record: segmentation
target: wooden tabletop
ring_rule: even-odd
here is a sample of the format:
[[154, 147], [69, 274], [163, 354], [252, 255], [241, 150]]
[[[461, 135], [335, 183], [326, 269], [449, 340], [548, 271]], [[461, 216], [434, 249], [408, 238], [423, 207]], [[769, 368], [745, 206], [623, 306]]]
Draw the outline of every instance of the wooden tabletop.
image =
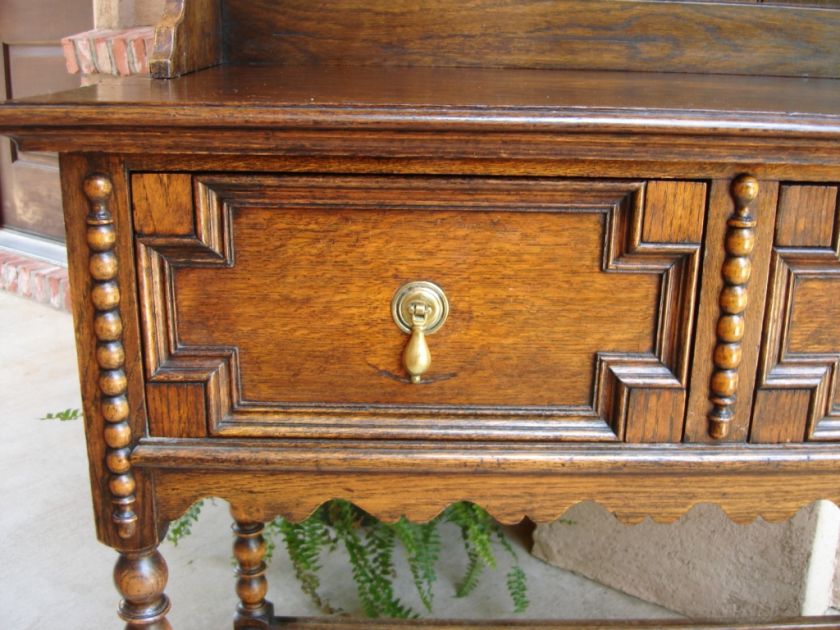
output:
[[110, 80], [76, 90], [0, 104], [0, 134], [11, 135], [22, 150], [118, 152], [126, 154], [337, 156], [397, 159], [606, 159], [632, 164], [645, 160], [683, 164], [683, 172], [699, 176], [722, 171], [715, 164], [731, 169], [755, 168], [755, 163], [787, 165], [840, 164], [840, 80], [826, 79], [597, 71], [455, 68], [223, 65], [171, 80], [137, 78]]
[[840, 80], [629, 72], [451, 68], [227, 66], [202, 71], [173, 80], [121, 79], [46, 96], [10, 102], [0, 107], [0, 129], [24, 126], [65, 126], [77, 124], [164, 126], [357, 127], [362, 126], [428, 128], [429, 121], [451, 127], [523, 127], [608, 125], [613, 124], [653, 126], [662, 129], [725, 127], [733, 131], [840, 130]]

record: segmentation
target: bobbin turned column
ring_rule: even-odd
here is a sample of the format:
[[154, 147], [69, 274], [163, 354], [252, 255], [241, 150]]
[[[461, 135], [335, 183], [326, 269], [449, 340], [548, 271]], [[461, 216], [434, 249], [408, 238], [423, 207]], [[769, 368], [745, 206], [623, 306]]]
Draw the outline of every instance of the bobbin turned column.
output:
[[[90, 299], [93, 306], [93, 329], [96, 340], [96, 360], [99, 372], [97, 381], [99, 413], [104, 421], [105, 462], [111, 506], [111, 521], [120, 540], [127, 545], [137, 544], [138, 525], [136, 488], [137, 484], [130, 460], [133, 439], [130, 418], [124, 344], [116, 228], [111, 206], [114, 186], [108, 174], [96, 173], [84, 178], [83, 190], [89, 205], [86, 221], [86, 240], [89, 253], [88, 264], [90, 283]], [[114, 582], [123, 599], [119, 607], [119, 615], [126, 623], [126, 630], [168, 630], [172, 628], [165, 617], [171, 603], [163, 593], [168, 577], [167, 565], [155, 547], [136, 550], [124, 548], [120, 542], [121, 553], [114, 570]]]
[[264, 524], [259, 522], [250, 522], [241, 520], [234, 514], [235, 521], [232, 527], [235, 537], [233, 549], [236, 562], [237, 594], [240, 600], [234, 616], [234, 630], [246, 629], [270, 629], [273, 617], [273, 605], [264, 598], [267, 592], [266, 565], [264, 560], [266, 552], [266, 544], [263, 536]]
[[170, 608], [170, 602], [167, 596], [163, 593], [168, 579], [168, 571], [167, 566], [161, 554], [154, 548], [138, 552], [126, 552], [120, 555], [114, 570], [114, 581], [117, 589], [124, 598], [120, 603], [119, 615], [126, 623], [125, 630], [171, 630], [172, 627], [166, 619], [166, 614]]
[[745, 329], [745, 314], [749, 297], [748, 290], [752, 271], [751, 258], [755, 244], [757, 220], [750, 210], [759, 193], [758, 179], [750, 175], [741, 175], [733, 180], [730, 191], [735, 205], [735, 210], [727, 221], [727, 230], [725, 240], [726, 257], [722, 270], [724, 285], [719, 297], [720, 315], [717, 324], [717, 342], [713, 353], [714, 370], [711, 377], [709, 397], [713, 407], [708, 415], [708, 435], [714, 439], [725, 439], [729, 434], [737, 394], [742, 353], [741, 345]]

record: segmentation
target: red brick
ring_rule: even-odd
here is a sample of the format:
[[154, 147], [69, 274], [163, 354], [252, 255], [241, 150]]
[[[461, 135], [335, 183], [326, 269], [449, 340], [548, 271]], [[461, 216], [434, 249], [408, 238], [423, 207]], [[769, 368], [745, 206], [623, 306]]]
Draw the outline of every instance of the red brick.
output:
[[128, 47], [125, 34], [112, 38], [111, 47], [111, 51], [115, 68], [118, 74], [122, 76], [127, 76], [131, 74], [131, 69], [129, 61]]
[[45, 278], [47, 282], [47, 302], [56, 309], [64, 309], [65, 297], [68, 292], [68, 273], [66, 268], [57, 268], [46, 274]]
[[117, 72], [112, 60], [111, 45], [111, 41], [116, 32], [112, 30], [99, 30], [92, 31], [91, 44], [94, 54], [94, 61], [96, 69], [100, 74], [116, 74]]
[[[127, 29], [114, 39], [113, 47], [113, 51], [115, 62], [120, 62], [123, 60], [117, 58], [124, 54], [125, 64], [125, 68], [120, 67], [120, 72], [126, 74], [137, 74], [142, 73], [145, 66], [146, 49], [145, 40], [150, 37], [153, 37], [154, 31], [153, 27], [135, 27], [137, 28]], [[135, 58], [139, 59], [139, 65]]]
[[90, 40], [88, 35], [94, 31], [82, 33], [70, 37], [74, 44], [78, 63], [81, 73], [86, 74], [93, 74], [97, 71], [94, 62], [94, 56]]
[[7, 252], [0, 251], [0, 289], [24, 297], [28, 297], [62, 310], [69, 310], [69, 286], [67, 269], [47, 262]]
[[76, 50], [74, 42], [70, 37], [66, 37], [61, 40], [67, 71], [69, 74], [77, 74], [80, 70], [76, 54]]
[[38, 302], [44, 303], [48, 301], [47, 281], [44, 275], [40, 273], [31, 273], [30, 276], [31, 296]]
[[17, 266], [8, 261], [4, 261], [0, 269], [0, 273], [2, 273], [2, 277], [0, 277], [0, 285], [2, 289], [9, 292], [16, 293], [17, 289]]
[[148, 74], [148, 53], [151, 49], [146, 40], [142, 38], [131, 39], [131, 45], [130, 49], [131, 53], [132, 67], [134, 73], [139, 75]]
[[17, 266], [15, 293], [26, 298], [32, 296], [30, 280], [30, 271], [26, 263], [22, 263]]

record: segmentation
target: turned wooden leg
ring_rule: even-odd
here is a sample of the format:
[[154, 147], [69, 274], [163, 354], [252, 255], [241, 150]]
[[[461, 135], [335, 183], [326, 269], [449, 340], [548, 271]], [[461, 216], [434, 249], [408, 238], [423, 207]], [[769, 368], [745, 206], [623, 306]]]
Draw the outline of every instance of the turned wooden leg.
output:
[[171, 606], [168, 597], [163, 593], [168, 579], [168, 570], [165, 562], [157, 548], [136, 552], [126, 552], [120, 555], [114, 570], [114, 580], [117, 589], [124, 598], [119, 607], [119, 615], [126, 623], [125, 630], [171, 630], [171, 626], [165, 617]]
[[235, 572], [237, 576], [237, 594], [240, 600], [234, 618], [234, 628], [238, 630], [247, 628], [270, 629], [273, 617], [273, 605], [264, 598], [267, 592], [266, 565], [264, 561], [267, 546], [263, 537], [264, 523], [246, 522], [236, 520], [232, 527], [235, 537], [233, 550], [237, 566]]

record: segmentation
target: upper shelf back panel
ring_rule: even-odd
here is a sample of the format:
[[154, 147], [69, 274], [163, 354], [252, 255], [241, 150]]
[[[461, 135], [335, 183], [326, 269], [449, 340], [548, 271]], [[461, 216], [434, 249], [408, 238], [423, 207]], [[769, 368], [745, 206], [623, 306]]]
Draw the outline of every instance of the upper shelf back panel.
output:
[[287, 65], [378, 65], [503, 67], [621, 70], [761, 75], [840, 77], [840, 2], [732, 3], [601, 0], [223, 0], [224, 58], [231, 62], [277, 63]]

